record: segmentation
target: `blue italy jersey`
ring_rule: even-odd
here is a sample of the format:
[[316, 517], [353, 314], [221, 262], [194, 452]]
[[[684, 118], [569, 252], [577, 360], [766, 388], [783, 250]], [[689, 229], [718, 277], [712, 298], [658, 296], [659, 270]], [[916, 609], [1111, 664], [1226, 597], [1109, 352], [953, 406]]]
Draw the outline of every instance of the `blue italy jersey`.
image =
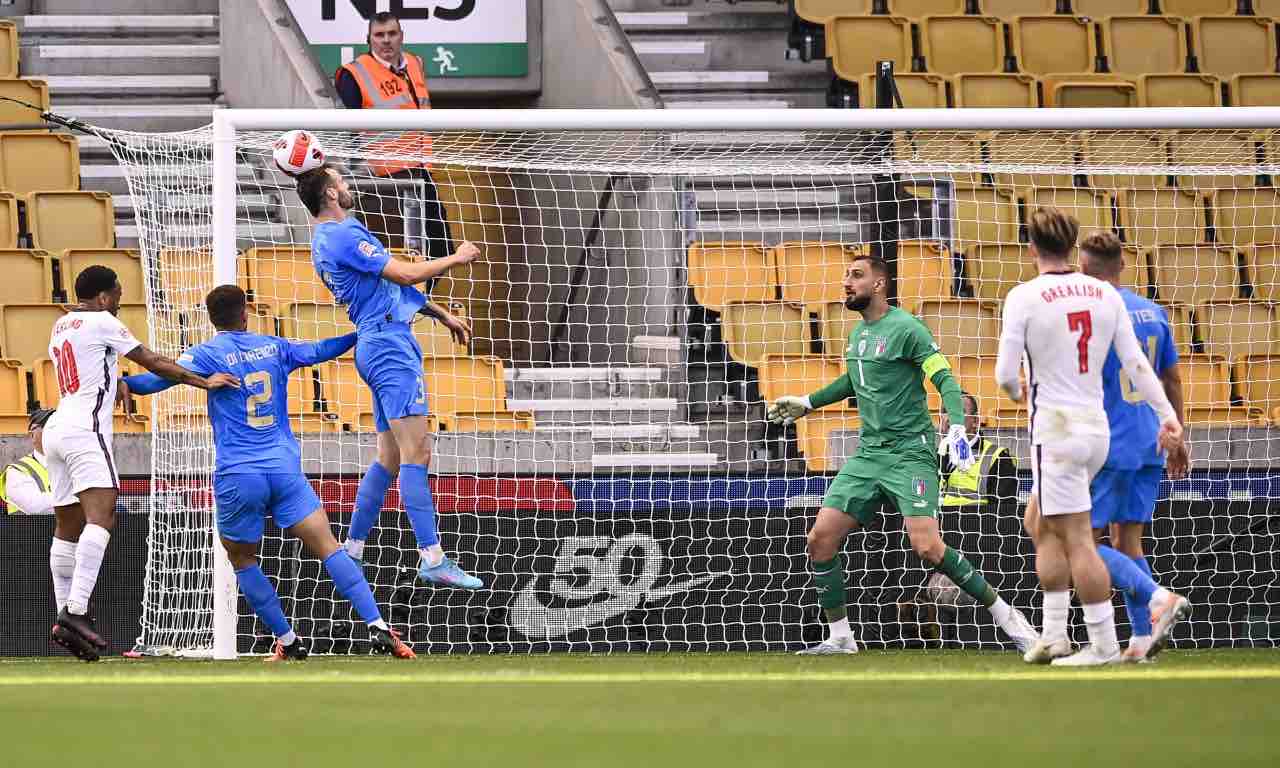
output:
[[[250, 473], [298, 473], [301, 468], [299, 446], [289, 424], [288, 377], [294, 369], [334, 359], [355, 345], [356, 334], [312, 343], [292, 343], [282, 338], [237, 331], [222, 331], [210, 340], [191, 348], [177, 359], [180, 365], [203, 376], [227, 372], [240, 380], [240, 388], [222, 388], [208, 391], [208, 411], [215, 442], [217, 474]], [[152, 374], [126, 377], [126, 383], [136, 394], [149, 394], [167, 389], [175, 384]]]
[[425, 296], [416, 287], [399, 285], [381, 277], [382, 270], [392, 257], [382, 245], [356, 217], [349, 216], [341, 222], [323, 222], [315, 226], [312, 244], [312, 261], [317, 273], [338, 302], [347, 307], [350, 320], [359, 331], [371, 325], [388, 321], [409, 323], [426, 302]]
[[[1114, 469], [1136, 469], [1143, 466], [1163, 465], [1164, 459], [1157, 445], [1159, 421], [1155, 412], [1138, 392], [1121, 366], [1113, 348], [1109, 353], [1103, 368], [1104, 405], [1108, 418], [1111, 436], [1109, 453], [1105, 466]], [[1119, 292], [1129, 312], [1139, 344], [1143, 347], [1156, 374], [1161, 375], [1178, 362], [1178, 355], [1166, 310], [1153, 302], [1139, 296], [1122, 287]]]

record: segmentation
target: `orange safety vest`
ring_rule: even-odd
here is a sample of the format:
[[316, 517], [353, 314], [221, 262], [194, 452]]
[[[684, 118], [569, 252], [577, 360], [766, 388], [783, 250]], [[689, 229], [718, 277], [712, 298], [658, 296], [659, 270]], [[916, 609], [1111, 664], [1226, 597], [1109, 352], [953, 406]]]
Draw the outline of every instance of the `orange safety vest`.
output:
[[[420, 58], [407, 52], [404, 56], [409, 83], [404, 78], [386, 67], [368, 52], [342, 67], [353, 76], [361, 92], [363, 109], [431, 109], [424, 68]], [[430, 155], [431, 137], [423, 133], [411, 132], [391, 138], [378, 138], [364, 147], [372, 153], [384, 153]], [[385, 176], [410, 168], [424, 167], [425, 163], [402, 160], [370, 159], [369, 168], [374, 175]]]

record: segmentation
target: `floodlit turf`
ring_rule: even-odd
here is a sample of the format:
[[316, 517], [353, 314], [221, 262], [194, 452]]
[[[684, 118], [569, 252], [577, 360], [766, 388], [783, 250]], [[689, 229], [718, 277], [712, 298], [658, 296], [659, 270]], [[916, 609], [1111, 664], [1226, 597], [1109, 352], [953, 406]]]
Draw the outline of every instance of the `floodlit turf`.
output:
[[1280, 651], [1170, 651], [1154, 665], [1079, 671], [1027, 667], [1014, 654], [902, 651], [813, 660], [773, 654], [435, 657], [410, 662], [365, 658], [315, 658], [300, 664], [111, 659], [92, 666], [68, 660], [0, 660], [0, 726], [4, 764], [15, 766], [376, 766], [683, 766], [1028, 766], [1280, 766]]

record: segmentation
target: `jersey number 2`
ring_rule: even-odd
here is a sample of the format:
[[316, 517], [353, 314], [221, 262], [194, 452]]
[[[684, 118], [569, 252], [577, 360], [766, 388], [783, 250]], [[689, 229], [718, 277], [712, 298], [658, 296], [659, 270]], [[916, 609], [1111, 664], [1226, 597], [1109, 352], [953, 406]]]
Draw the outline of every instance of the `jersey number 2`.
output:
[[1073, 332], [1080, 331], [1080, 336], [1077, 342], [1079, 361], [1079, 374], [1088, 373], [1089, 369], [1088, 344], [1092, 335], [1092, 322], [1090, 310], [1068, 313], [1067, 318], [1069, 330]]
[[259, 383], [263, 386], [260, 393], [251, 395], [246, 399], [247, 422], [250, 427], [257, 428], [266, 428], [274, 425], [274, 414], [269, 412], [264, 415], [258, 415], [258, 408], [263, 405], [270, 405], [272, 397], [271, 379], [269, 373], [265, 371], [256, 371], [245, 376], [244, 381], [247, 387], [252, 387]]
[[53, 349], [55, 360], [55, 364], [60, 394], [64, 396], [72, 394], [78, 391], [80, 384], [77, 365], [73, 349], [69, 341], [64, 341], [61, 348], [55, 347]]

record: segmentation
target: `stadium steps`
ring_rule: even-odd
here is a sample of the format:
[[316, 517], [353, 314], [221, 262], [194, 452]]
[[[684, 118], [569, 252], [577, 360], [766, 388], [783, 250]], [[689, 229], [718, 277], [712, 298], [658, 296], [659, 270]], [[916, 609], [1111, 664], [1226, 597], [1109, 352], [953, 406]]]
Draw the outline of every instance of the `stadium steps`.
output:
[[93, 13], [140, 14], [154, 15], [175, 14], [216, 14], [219, 9], [219, 0], [43, 0], [43, 11], [47, 14], [80, 14], [85, 15]]

